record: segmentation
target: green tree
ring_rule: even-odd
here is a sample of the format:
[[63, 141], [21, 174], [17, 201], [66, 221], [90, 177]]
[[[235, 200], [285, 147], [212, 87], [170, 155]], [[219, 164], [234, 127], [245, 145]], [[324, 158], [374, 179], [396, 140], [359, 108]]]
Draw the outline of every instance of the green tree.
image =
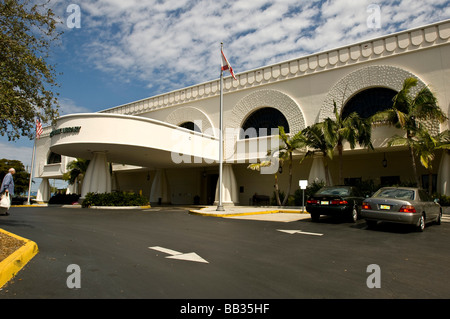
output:
[[26, 171], [24, 166], [22, 162], [17, 160], [0, 159], [0, 183], [2, 182], [4, 177], [8, 172], [9, 168], [14, 168], [16, 172], [13, 177], [14, 178], [15, 192], [16, 195], [23, 194], [27, 192], [29, 187], [29, 182], [30, 174]]
[[67, 166], [68, 172], [66, 172], [63, 176], [63, 180], [68, 181], [69, 185], [74, 185], [76, 182], [78, 186], [77, 188], [79, 193], [81, 193], [81, 186], [90, 161], [91, 160], [86, 160], [81, 158], [77, 158], [77, 159], [68, 163]]
[[[303, 136], [301, 131], [296, 134], [292, 137], [285, 133], [284, 127], [280, 126], [279, 129], [279, 137], [282, 143], [278, 149], [271, 150], [268, 155], [275, 152], [278, 153], [279, 158], [281, 167], [283, 167], [284, 162], [286, 161], [288, 162], [289, 176], [288, 188], [286, 194], [283, 201], [280, 205], [285, 206], [289, 198], [292, 186], [292, 175], [293, 155], [294, 151], [305, 146]], [[277, 198], [279, 199], [279, 195]]]
[[440, 149], [450, 149], [450, 131], [447, 130], [434, 136], [430, 134], [428, 130], [421, 125], [415, 130], [414, 136], [408, 137], [396, 135], [391, 138], [388, 142], [388, 146], [399, 145], [405, 145], [414, 151], [415, 155], [419, 158], [423, 167], [427, 169], [429, 177], [429, 181], [428, 185], [429, 187], [428, 191], [431, 196], [432, 192], [432, 187], [433, 163], [436, 153]]
[[334, 102], [334, 111], [335, 117], [334, 119], [326, 118], [322, 124], [323, 126], [323, 135], [328, 145], [333, 145], [336, 150], [337, 148], [339, 159], [339, 184], [343, 186], [343, 155], [344, 143], [348, 142], [351, 149], [355, 148], [357, 143], [358, 144], [363, 147], [367, 147], [373, 150], [373, 147], [371, 141], [371, 121], [363, 119], [355, 112], [344, 118], [337, 108], [336, 102]]
[[420, 122], [429, 120], [443, 122], [447, 119], [445, 115], [438, 106], [436, 98], [427, 86], [423, 88], [414, 96], [411, 93], [412, 88], [416, 86], [418, 82], [416, 78], [406, 78], [402, 88], [393, 99], [393, 104], [392, 108], [375, 114], [372, 119], [373, 124], [382, 124], [387, 123], [403, 130], [406, 134], [405, 138], [409, 141], [405, 143], [408, 147], [410, 154], [416, 183], [418, 187], [421, 185], [417, 170], [417, 166], [415, 156], [415, 137], [419, 130]]
[[[278, 127], [279, 131], [279, 138], [281, 141], [280, 145], [278, 148], [268, 151], [267, 156], [277, 156], [279, 163], [280, 167], [282, 168], [285, 161], [289, 162], [288, 163], [289, 173], [289, 179], [288, 188], [285, 196], [282, 203], [280, 197], [280, 193], [278, 181], [278, 172], [275, 173], [275, 194], [278, 206], [285, 206], [288, 200], [291, 191], [292, 185], [292, 175], [293, 155], [294, 151], [300, 148], [305, 146], [301, 131], [296, 134], [292, 137], [285, 133], [284, 127]], [[263, 161], [263, 162], [251, 164], [247, 167], [250, 169], [260, 171], [261, 167], [267, 167], [274, 164], [272, 161]]]
[[54, 120], [58, 114], [57, 99], [52, 91], [56, 86], [54, 67], [46, 62], [49, 56], [51, 46], [60, 34], [57, 30], [57, 20], [52, 10], [46, 8], [46, 4], [32, 4], [27, 0], [1, 0], [0, 5], [0, 133], [3, 136], [7, 135], [9, 140], [14, 140], [22, 136], [28, 136], [31, 140], [34, 136], [35, 118], [39, 117], [43, 122]]
[[331, 186], [331, 182], [329, 176], [329, 171], [328, 160], [333, 160], [334, 151], [334, 147], [324, 136], [323, 127], [322, 123], [317, 123], [313, 125], [306, 128], [302, 131], [303, 141], [307, 147], [307, 151], [301, 160], [300, 164], [307, 158], [315, 155], [318, 153], [322, 155], [322, 157], [325, 173], [325, 182], [327, 186]]

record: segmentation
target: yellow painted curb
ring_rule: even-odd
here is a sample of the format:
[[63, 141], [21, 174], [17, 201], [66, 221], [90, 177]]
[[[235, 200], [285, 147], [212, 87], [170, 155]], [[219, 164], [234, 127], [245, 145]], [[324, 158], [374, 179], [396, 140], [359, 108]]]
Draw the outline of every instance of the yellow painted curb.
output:
[[2, 287], [9, 281], [38, 253], [38, 245], [34, 242], [16, 235], [8, 232], [0, 228], [0, 231], [10, 236], [25, 242], [25, 244], [7, 258], [0, 262], [0, 288]]
[[[275, 209], [277, 210], [264, 211], [260, 211], [241, 213], [231, 213], [225, 214], [215, 213], [217, 214], [211, 213], [204, 213], [194, 210], [190, 210], [190, 213], [193, 214], [204, 216], [219, 217], [230, 217], [239, 216], [260, 215], [265, 214], [286, 213], [298, 213], [302, 214], [303, 213], [307, 214], [307, 212], [305, 211], [299, 210], [295, 211], [295, 210]], [[201, 209], [202, 210], [206, 208]]]

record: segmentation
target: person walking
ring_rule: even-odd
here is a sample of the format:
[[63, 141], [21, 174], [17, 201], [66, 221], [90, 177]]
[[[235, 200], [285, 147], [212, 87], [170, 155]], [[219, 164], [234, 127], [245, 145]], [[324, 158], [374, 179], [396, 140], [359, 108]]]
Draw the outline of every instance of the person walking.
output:
[[[8, 174], [7, 173], [3, 179], [0, 190], [0, 194], [6, 193], [4, 194], [9, 197], [10, 203], [12, 199], [12, 196], [14, 196], [14, 181], [13, 176], [16, 172], [14, 168], [10, 168]], [[9, 215], [8, 211], [7, 210], [4, 214]]]

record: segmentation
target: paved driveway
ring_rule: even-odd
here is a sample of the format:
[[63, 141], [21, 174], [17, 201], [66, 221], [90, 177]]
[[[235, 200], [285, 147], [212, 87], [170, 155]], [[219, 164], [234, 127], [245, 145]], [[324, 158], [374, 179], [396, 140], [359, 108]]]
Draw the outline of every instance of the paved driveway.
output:
[[[450, 223], [428, 226], [424, 233], [418, 233], [404, 227], [384, 226], [374, 230], [367, 230], [364, 220], [354, 225], [325, 218], [314, 224], [308, 219], [290, 222], [279, 222], [263, 220], [247, 220], [190, 215], [184, 210], [96, 210], [50, 207], [46, 208], [13, 208], [9, 217], [0, 216], [0, 227], [37, 243], [40, 251], [14, 279], [0, 291], [0, 298], [157, 298], [172, 299], [219, 298], [223, 299], [298, 298], [450, 298], [450, 249], [448, 243]], [[379, 264], [381, 288], [367, 288], [368, 265]], [[67, 280], [72, 273], [67, 272], [67, 267], [74, 264], [80, 266], [80, 288], [68, 289]], [[196, 256], [206, 261], [200, 263]]]

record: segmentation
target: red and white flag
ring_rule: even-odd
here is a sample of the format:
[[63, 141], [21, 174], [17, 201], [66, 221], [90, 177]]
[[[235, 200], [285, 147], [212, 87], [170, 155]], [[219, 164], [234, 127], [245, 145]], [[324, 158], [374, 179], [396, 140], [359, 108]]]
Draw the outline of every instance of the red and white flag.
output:
[[222, 66], [221, 70], [224, 71], [228, 70], [231, 74], [234, 79], [237, 80], [235, 76], [232, 68], [230, 64], [226, 58], [223, 52], [223, 50], [221, 50], [222, 60]]
[[41, 134], [43, 133], [43, 130], [42, 125], [39, 119], [36, 119], [36, 138], [39, 139]]

